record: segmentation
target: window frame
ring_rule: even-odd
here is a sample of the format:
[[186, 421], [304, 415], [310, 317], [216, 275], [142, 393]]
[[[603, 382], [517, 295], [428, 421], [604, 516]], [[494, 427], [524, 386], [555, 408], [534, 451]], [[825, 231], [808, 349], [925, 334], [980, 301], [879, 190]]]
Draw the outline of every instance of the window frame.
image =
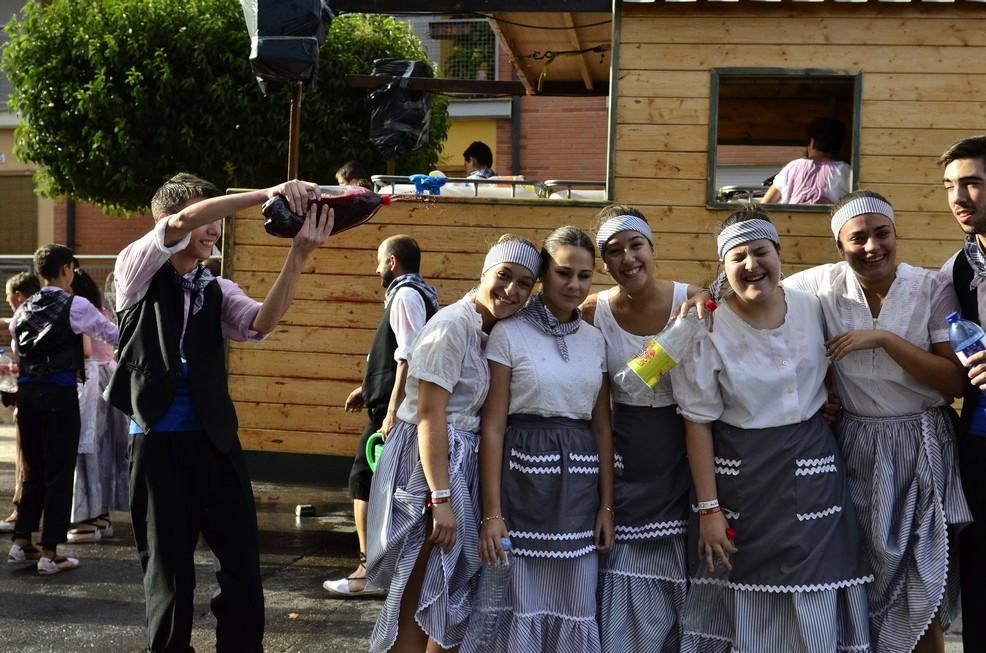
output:
[[[848, 132], [851, 137], [851, 168], [850, 191], [858, 190], [859, 179], [862, 89], [863, 73], [843, 70], [804, 68], [752, 67], [717, 67], [710, 70], [710, 93], [708, 151], [706, 183], [706, 207], [710, 209], [736, 209], [736, 204], [716, 200], [716, 181], [715, 176], [718, 151], [718, 137], [720, 92], [721, 78], [762, 76], [765, 77], [807, 77], [844, 78], [853, 82], [852, 125]], [[794, 212], [828, 212], [831, 205], [785, 204], [776, 203], [769, 206], [785, 211]]]

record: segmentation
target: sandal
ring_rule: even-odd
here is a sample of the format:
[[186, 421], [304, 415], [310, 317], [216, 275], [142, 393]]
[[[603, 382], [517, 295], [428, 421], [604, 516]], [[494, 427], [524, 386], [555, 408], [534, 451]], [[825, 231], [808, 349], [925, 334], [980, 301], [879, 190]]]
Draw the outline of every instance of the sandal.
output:
[[59, 557], [52, 559], [43, 557], [38, 561], [37, 570], [40, 575], [51, 575], [78, 568], [80, 563], [78, 559], [73, 558]]
[[112, 523], [108, 514], [104, 513], [97, 518], [87, 521], [98, 528], [102, 539], [113, 537], [113, 528]]
[[100, 529], [89, 521], [81, 522], [79, 526], [67, 532], [67, 542], [72, 543], [92, 543], [100, 541], [101, 537]]

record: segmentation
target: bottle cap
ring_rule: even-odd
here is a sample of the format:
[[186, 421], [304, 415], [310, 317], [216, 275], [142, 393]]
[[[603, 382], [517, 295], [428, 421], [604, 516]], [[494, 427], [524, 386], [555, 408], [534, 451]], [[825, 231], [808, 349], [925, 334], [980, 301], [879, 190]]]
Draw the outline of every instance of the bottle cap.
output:
[[960, 317], [957, 312], [950, 312], [946, 317], [946, 321], [951, 324], [951, 323], [955, 323], [959, 321]]
[[506, 537], [501, 537], [501, 545], [504, 551], [509, 553], [511, 547], [511, 543], [510, 539]]
[[705, 302], [704, 307], [710, 312], [714, 312], [717, 308], [717, 304], [714, 300], [710, 298]]
[[380, 196], [382, 205], [387, 206], [391, 204], [393, 200], [393, 199], [392, 195], [386, 194], [387, 195], [382, 195]]
[[727, 527], [725, 532], [728, 539], [732, 541], [733, 540], [735, 540], [737, 534], [735, 529], [730, 527]]

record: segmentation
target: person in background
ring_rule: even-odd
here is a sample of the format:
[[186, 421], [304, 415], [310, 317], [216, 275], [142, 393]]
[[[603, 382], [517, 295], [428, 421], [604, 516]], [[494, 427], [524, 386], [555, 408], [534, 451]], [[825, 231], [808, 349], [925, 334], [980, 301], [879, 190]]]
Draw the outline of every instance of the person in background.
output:
[[849, 191], [852, 171], [848, 164], [836, 159], [844, 141], [844, 126], [839, 120], [822, 118], [812, 122], [808, 129], [809, 142], [804, 157], [790, 162], [774, 177], [772, 184], [762, 199], [761, 203], [804, 204], [833, 204]]
[[821, 309], [817, 297], [780, 285], [780, 239], [774, 226], [760, 209], [749, 209], [729, 215], [717, 235], [717, 254], [725, 271], [714, 287], [727, 280], [733, 293], [719, 303], [713, 332], [702, 332], [692, 355], [672, 369], [672, 391], [685, 422], [687, 455], [695, 489], [694, 514], [689, 531], [691, 555], [697, 554], [702, 567], [695, 566], [685, 612], [682, 649], [685, 653], [719, 651], [869, 651], [869, 619], [866, 584], [871, 582], [862, 533], [848, 494], [842, 455], [821, 411], [827, 397], [825, 379], [828, 367]]
[[600, 627], [603, 653], [664, 653], [678, 650], [688, 580], [686, 547], [689, 510], [688, 497], [691, 481], [685, 454], [684, 423], [674, 403], [670, 375], [666, 375], [651, 389], [628, 369], [627, 362], [644, 350], [647, 343], [670, 325], [680, 304], [701, 289], [683, 283], [656, 279], [653, 234], [641, 211], [625, 205], [605, 207], [597, 217], [596, 241], [606, 270], [617, 286], [590, 296], [582, 307], [584, 319], [600, 330], [605, 341], [610, 392], [612, 399], [615, 470], [615, 540], [612, 552], [601, 562], [600, 593]]
[[613, 541], [613, 449], [604, 339], [598, 329], [581, 321], [580, 304], [589, 296], [594, 270], [595, 248], [590, 237], [572, 225], [557, 228], [545, 238], [542, 248], [541, 290], [516, 317], [496, 324], [487, 344], [491, 386], [481, 414], [480, 465], [483, 512], [479, 546], [485, 573], [505, 556], [501, 540], [510, 538], [510, 612], [492, 636], [495, 647], [483, 648], [480, 643], [485, 625], [482, 619], [471, 620], [461, 653], [524, 651], [599, 653], [600, 635], [596, 618], [599, 554], [609, 554]]
[[[79, 450], [76, 465], [74, 497], [71, 521], [78, 525], [68, 532], [68, 542], [73, 543], [95, 542], [113, 535], [110, 511], [128, 509], [128, 492], [127, 479], [128, 467], [126, 454], [128, 439], [126, 416], [106, 402], [102, 396], [116, 366], [111, 345], [83, 336], [85, 359], [85, 380], [79, 387], [81, 423]], [[104, 305], [102, 294], [93, 279], [85, 270], [77, 269], [72, 285], [73, 295], [90, 301], [109, 320], [113, 316]]]
[[378, 246], [376, 271], [385, 290], [384, 312], [368, 354], [363, 384], [351, 392], [345, 403], [346, 412], [357, 412], [366, 407], [368, 422], [359, 441], [349, 480], [350, 493], [353, 499], [354, 517], [359, 545], [360, 565], [348, 578], [324, 581], [323, 587], [332, 594], [348, 597], [384, 595], [386, 590], [366, 584], [366, 516], [373, 474], [366, 456], [366, 444], [371, 435], [379, 431], [385, 438], [396, 421], [397, 410], [404, 398], [407, 373], [407, 360], [419, 332], [439, 308], [437, 291], [426, 283], [419, 274], [421, 254], [417, 241], [406, 235], [398, 235], [386, 239]]
[[[15, 508], [7, 517], [0, 521], [0, 532], [12, 532], [17, 518], [17, 506], [21, 500], [23, 483], [26, 470], [20, 440], [20, 430], [17, 419], [16, 392], [12, 393], [1, 392], [3, 406], [13, 408], [13, 422], [15, 433], [15, 443], [16, 455], [13, 502]], [[36, 275], [26, 272], [21, 272], [8, 279], [5, 286], [6, 294], [6, 300], [12, 312], [16, 312], [17, 308], [30, 296], [40, 291], [41, 283]], [[0, 323], [0, 327], [9, 329], [11, 319], [4, 318]], [[16, 355], [10, 355], [11, 359], [15, 365], [9, 373], [16, 374]]]
[[[971, 382], [966, 388], [958, 433], [960, 466], [965, 493], [974, 521], [960, 533], [960, 557], [963, 649], [967, 651], [986, 651], [986, 561], [983, 553], [986, 549], [986, 457], [986, 353], [980, 352], [970, 357], [971, 369], [967, 372]], [[958, 297], [963, 317], [982, 325], [986, 319], [986, 192], [986, 134], [964, 139], [953, 144], [939, 158], [938, 163], [944, 166], [943, 181], [949, 208], [965, 235], [964, 247], [950, 258], [941, 269], [944, 282], [952, 287]]]
[[487, 179], [496, 176], [496, 172], [492, 169], [493, 161], [493, 155], [489, 146], [480, 141], [473, 141], [466, 149], [463, 153], [463, 155], [467, 178], [478, 179]]
[[368, 514], [368, 581], [389, 590], [370, 639], [371, 652], [419, 653], [461, 645], [471, 612], [475, 576], [480, 569], [478, 532], [480, 507], [477, 465], [480, 411], [489, 389], [489, 369], [485, 354], [488, 334], [496, 323], [515, 314], [527, 302], [541, 267], [541, 256], [532, 242], [505, 234], [486, 254], [478, 287], [457, 302], [440, 310], [423, 328], [410, 355], [406, 393], [373, 477]]
[[[296, 179], [266, 189], [223, 195], [212, 183], [182, 172], [162, 184], [151, 199], [153, 229], [119, 253], [114, 271], [121, 336], [119, 362], [105, 394], [111, 404], [131, 417], [130, 465], [131, 513], [134, 535], [143, 573], [149, 651], [189, 651], [194, 612], [195, 548], [201, 534], [216, 557], [219, 589], [210, 604], [216, 620], [216, 653], [258, 653], [263, 650], [264, 612], [256, 512], [251, 484], [239, 439], [236, 413], [228, 389], [225, 340], [256, 341], [271, 333], [289, 307], [300, 278], [314, 250], [327, 241], [334, 222], [334, 211], [321, 211], [315, 201], [321, 196], [318, 185]], [[303, 226], [291, 243], [281, 270], [261, 304], [248, 296], [233, 282], [213, 275], [204, 265], [221, 235], [222, 219], [279, 195], [285, 197], [293, 211], [307, 216]]]
[[[51, 244], [39, 248], [34, 255], [35, 268], [43, 281], [42, 289], [27, 299], [15, 312], [11, 326], [13, 345], [18, 357], [18, 415], [23, 453], [27, 470], [8, 560], [13, 562], [36, 561], [39, 575], [50, 575], [77, 568], [78, 559], [57, 556], [57, 545], [66, 541], [72, 505], [72, 487], [81, 426], [77, 384], [78, 376], [84, 374], [83, 334], [108, 343], [117, 343], [118, 329], [88, 301], [70, 294], [76, 266], [72, 250], [64, 245]], [[32, 544], [32, 536], [44, 517], [40, 550]]]
[[338, 185], [353, 185], [362, 187], [372, 191], [373, 185], [370, 180], [363, 167], [357, 160], [348, 161], [336, 171], [335, 175]]

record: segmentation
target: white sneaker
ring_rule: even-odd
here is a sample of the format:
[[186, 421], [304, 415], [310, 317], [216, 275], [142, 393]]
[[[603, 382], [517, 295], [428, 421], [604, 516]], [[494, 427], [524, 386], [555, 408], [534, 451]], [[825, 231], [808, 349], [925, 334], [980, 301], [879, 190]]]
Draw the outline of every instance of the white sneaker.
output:
[[41, 551], [33, 545], [29, 545], [26, 547], [22, 547], [14, 542], [11, 547], [8, 554], [8, 562], [32, 562], [41, 558]]
[[15, 525], [13, 522], [9, 522], [5, 520], [0, 520], [0, 532], [4, 533], [7, 532], [11, 532], [15, 529]]
[[37, 563], [37, 570], [40, 575], [53, 575], [61, 572], [78, 568], [80, 563], [78, 559], [72, 558], [58, 557], [53, 560], [43, 556]]

